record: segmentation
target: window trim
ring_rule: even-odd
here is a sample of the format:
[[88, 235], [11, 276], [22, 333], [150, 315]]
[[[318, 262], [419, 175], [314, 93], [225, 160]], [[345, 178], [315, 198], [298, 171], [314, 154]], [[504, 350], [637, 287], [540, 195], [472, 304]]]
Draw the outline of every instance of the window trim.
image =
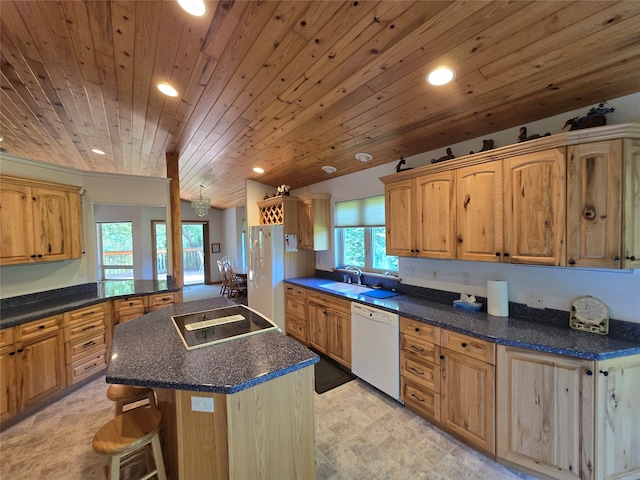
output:
[[344, 266], [344, 259], [345, 253], [344, 242], [345, 230], [348, 228], [364, 228], [364, 253], [365, 265], [360, 269], [365, 273], [384, 274], [386, 271], [396, 275], [400, 272], [397, 270], [379, 269], [373, 268], [373, 228], [384, 228], [384, 226], [364, 226], [360, 227], [336, 227], [336, 238], [337, 264]]

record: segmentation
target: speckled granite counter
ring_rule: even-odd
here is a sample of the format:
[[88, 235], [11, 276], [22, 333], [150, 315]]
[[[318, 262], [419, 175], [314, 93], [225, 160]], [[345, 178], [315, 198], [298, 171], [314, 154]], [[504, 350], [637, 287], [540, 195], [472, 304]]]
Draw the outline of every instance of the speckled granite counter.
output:
[[428, 299], [409, 295], [401, 295], [385, 299], [378, 299], [362, 295], [344, 295], [319, 287], [328, 280], [324, 278], [310, 277], [286, 280], [285, 283], [302, 286], [385, 310], [398, 313], [403, 316], [470, 335], [500, 344], [526, 348], [587, 359], [600, 360], [636, 354], [640, 354], [640, 326], [629, 322], [616, 322], [625, 326], [617, 325], [616, 332], [605, 336], [573, 330], [568, 325], [568, 312], [564, 323], [539, 322], [512, 317], [496, 317], [483, 312], [471, 312], [458, 309], [450, 305], [435, 302]]
[[158, 293], [179, 291], [180, 289], [165, 280], [115, 280], [81, 285], [4, 299], [0, 299], [0, 329], [13, 326], [102, 302], [109, 299]]
[[319, 357], [301, 344], [277, 331], [271, 331], [193, 350], [186, 350], [172, 321], [171, 316], [236, 305], [225, 297], [171, 305], [166, 308], [116, 326], [107, 373], [107, 382], [171, 389], [221, 393], [226, 394], [234, 393], [314, 364], [319, 361]]

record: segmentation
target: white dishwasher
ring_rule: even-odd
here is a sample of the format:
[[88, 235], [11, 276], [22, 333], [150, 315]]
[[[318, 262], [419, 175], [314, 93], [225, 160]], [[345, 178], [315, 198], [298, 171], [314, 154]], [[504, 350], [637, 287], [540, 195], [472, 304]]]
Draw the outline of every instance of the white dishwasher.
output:
[[396, 400], [400, 402], [399, 329], [399, 315], [353, 302], [351, 308], [352, 330], [351, 334], [352, 342], [352, 373]]

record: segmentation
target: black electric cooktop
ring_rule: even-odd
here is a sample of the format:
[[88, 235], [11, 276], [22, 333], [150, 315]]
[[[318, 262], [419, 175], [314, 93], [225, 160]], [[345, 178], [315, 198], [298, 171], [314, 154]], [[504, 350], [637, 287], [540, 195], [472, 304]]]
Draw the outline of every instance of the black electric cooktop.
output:
[[251, 335], [277, 329], [278, 327], [269, 320], [258, 313], [242, 305], [231, 307], [226, 307], [181, 315], [171, 316], [172, 320], [186, 348], [191, 350]]

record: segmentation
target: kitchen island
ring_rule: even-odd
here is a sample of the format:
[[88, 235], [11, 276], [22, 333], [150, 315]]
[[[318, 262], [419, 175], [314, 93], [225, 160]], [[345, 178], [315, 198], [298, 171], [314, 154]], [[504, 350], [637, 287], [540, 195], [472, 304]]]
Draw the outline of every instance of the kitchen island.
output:
[[116, 327], [107, 372], [107, 382], [151, 387], [155, 389], [163, 418], [162, 432], [165, 458], [170, 478], [177, 479], [212, 478], [216, 479], [239, 478], [315, 479], [314, 415], [314, 364], [319, 361], [319, 356], [278, 331], [269, 331], [187, 351], [171, 317], [223, 307], [237, 307], [224, 297], [172, 305]]

